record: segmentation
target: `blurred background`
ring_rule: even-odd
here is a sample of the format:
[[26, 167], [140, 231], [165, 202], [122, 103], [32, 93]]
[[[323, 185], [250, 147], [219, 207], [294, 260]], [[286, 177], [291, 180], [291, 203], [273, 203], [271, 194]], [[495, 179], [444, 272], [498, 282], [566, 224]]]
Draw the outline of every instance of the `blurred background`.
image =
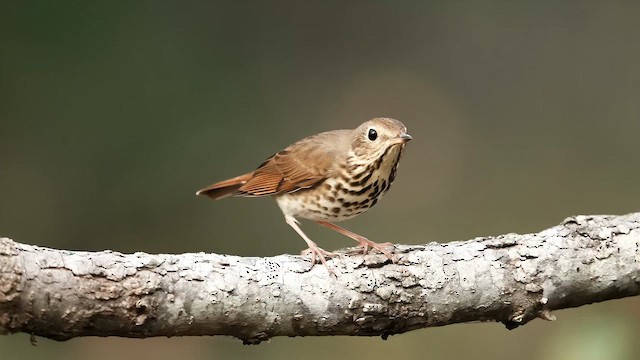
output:
[[[404, 121], [414, 139], [407, 147], [393, 190], [370, 212], [343, 225], [374, 240], [415, 244], [461, 240], [485, 235], [536, 232], [577, 214], [622, 214], [640, 210], [640, 3], [632, 2], [313, 1], [137, 2], [44, 1], [3, 3], [0, 12], [0, 235], [25, 243], [65, 249], [183, 253], [204, 251], [256, 257], [299, 252], [305, 244], [286, 224], [272, 199], [228, 199], [218, 202], [193, 196], [199, 187], [252, 170], [268, 156], [300, 138], [324, 130], [351, 128], [374, 116], [391, 116]], [[496, 323], [464, 324], [416, 331], [389, 338], [278, 338], [258, 346], [243, 346], [239, 340], [222, 337], [154, 339], [83, 338], [61, 343], [40, 339], [34, 348], [25, 334], [0, 337], [0, 359], [200, 359], [223, 358], [253, 359], [400, 358], [497, 359], [517, 356], [521, 359], [639, 359], [640, 303], [636, 297], [556, 312], [558, 322], [535, 321], [511, 332]], [[302, 223], [308, 234], [327, 250], [354, 245], [349, 239], [310, 223]]]

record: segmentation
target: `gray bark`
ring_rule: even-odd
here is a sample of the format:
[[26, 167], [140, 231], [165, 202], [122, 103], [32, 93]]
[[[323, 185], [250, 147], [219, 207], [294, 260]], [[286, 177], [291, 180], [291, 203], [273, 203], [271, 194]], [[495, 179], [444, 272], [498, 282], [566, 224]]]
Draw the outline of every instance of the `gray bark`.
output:
[[366, 256], [346, 253], [328, 262], [338, 275], [332, 278], [323, 266], [310, 267], [308, 260], [299, 256], [284, 255], [266, 258], [252, 258], [202, 253], [174, 255], [162, 254], [64, 251], [21, 244], [6, 238], [0, 239], [0, 332], [23, 332], [63, 341], [78, 336], [111, 336], [134, 337], [201, 335], [231, 335], [251, 344], [276, 336], [356, 335], [378, 335], [383, 337], [425, 327], [473, 321], [499, 321], [511, 329], [537, 318], [554, 319], [550, 311], [640, 294], [640, 212], [622, 216], [578, 216], [569, 218], [559, 225], [535, 234], [511, 234], [443, 244], [433, 243], [418, 246], [395, 245], [397, 263], [391, 263], [385, 256], [372, 253]]

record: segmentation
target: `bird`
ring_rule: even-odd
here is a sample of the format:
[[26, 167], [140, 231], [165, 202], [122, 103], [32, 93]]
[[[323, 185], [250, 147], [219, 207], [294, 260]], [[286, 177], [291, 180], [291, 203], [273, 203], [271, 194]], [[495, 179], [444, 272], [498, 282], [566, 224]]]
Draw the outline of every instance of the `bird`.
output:
[[379, 117], [364, 122], [354, 129], [325, 131], [302, 139], [271, 156], [253, 171], [208, 186], [197, 191], [195, 195], [204, 195], [215, 200], [231, 197], [257, 197], [272, 196], [283, 213], [285, 221], [306, 243], [308, 247], [301, 255], [311, 255], [312, 267], [318, 260], [332, 273], [325, 258], [336, 255], [321, 248], [304, 233], [297, 218], [311, 220], [357, 241], [365, 255], [370, 247], [379, 251], [395, 263], [393, 255], [385, 248], [389, 243], [379, 244], [333, 223], [354, 218], [374, 206], [389, 189], [396, 176], [399, 161], [407, 142], [412, 139], [403, 123], [393, 118]]

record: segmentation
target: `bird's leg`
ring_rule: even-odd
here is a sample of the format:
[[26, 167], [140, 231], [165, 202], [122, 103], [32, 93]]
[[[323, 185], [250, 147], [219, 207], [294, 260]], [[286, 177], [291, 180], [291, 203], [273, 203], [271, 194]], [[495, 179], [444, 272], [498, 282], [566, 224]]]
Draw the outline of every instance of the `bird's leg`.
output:
[[385, 246], [394, 246], [390, 243], [386, 243], [380, 244], [372, 241], [363, 236], [359, 235], [341, 227], [329, 222], [321, 221], [315, 221], [321, 225], [327, 227], [359, 242], [359, 243], [363, 248], [363, 254], [367, 254], [369, 247], [376, 249], [382, 253], [393, 262], [395, 263], [396, 261], [395, 257], [389, 251], [385, 249]]
[[331, 256], [335, 256], [336, 254], [327, 251], [317, 246], [317, 244], [310, 239], [306, 235], [299, 226], [297, 220], [293, 217], [289, 216], [285, 216], [286, 223], [292, 227], [305, 241], [309, 247], [309, 248], [301, 252], [301, 255], [306, 255], [311, 254], [312, 258], [312, 267], [316, 262], [317, 257], [320, 261], [327, 269], [330, 274], [335, 276], [334, 272], [330, 269], [326, 262], [325, 256], [329, 257]]

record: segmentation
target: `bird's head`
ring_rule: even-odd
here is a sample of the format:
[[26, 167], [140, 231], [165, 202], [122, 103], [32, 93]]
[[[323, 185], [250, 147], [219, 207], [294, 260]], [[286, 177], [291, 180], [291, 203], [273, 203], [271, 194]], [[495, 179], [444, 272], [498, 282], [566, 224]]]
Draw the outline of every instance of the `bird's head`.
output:
[[406, 126], [399, 121], [391, 118], [375, 118], [365, 122], [353, 130], [353, 138], [351, 144], [351, 154], [358, 165], [363, 165], [379, 159], [392, 148], [402, 149], [405, 143], [413, 138], [407, 132]]

